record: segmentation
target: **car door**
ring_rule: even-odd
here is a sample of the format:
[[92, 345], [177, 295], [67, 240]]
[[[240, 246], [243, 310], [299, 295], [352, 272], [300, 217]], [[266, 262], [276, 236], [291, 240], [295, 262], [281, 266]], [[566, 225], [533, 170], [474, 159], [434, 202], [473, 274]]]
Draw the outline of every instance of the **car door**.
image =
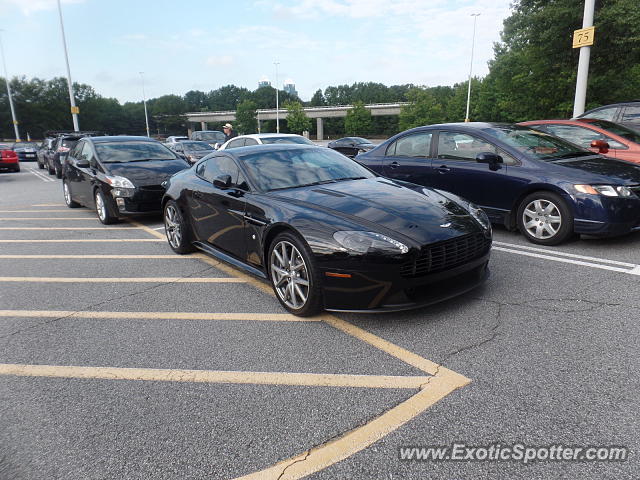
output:
[[[245, 227], [244, 215], [245, 211], [245, 202], [241, 190], [236, 187], [245, 181], [241, 177], [239, 168], [233, 159], [226, 156], [218, 155], [201, 162], [196, 168], [197, 181], [190, 193], [188, 199], [194, 232], [198, 240], [211, 245], [242, 260], [246, 256]], [[225, 189], [217, 187], [212, 182], [222, 175], [230, 175], [232, 180], [231, 188]]]
[[[479, 205], [494, 219], [501, 218], [511, 207], [514, 199], [522, 186], [522, 182], [509, 175], [509, 169], [517, 167], [518, 161], [489, 141], [481, 137], [462, 132], [440, 130], [438, 134], [436, 157], [433, 161], [433, 168], [436, 173], [434, 183], [436, 187], [454, 193]], [[505, 162], [494, 167], [484, 163], [477, 163], [476, 158], [477, 154], [485, 152], [495, 153], [501, 156]]]
[[434, 172], [432, 166], [431, 155], [434, 131], [431, 130], [427, 131], [416, 132], [401, 136], [388, 146], [382, 161], [383, 171], [383, 175], [394, 179], [415, 183], [427, 186], [433, 186], [434, 176]]

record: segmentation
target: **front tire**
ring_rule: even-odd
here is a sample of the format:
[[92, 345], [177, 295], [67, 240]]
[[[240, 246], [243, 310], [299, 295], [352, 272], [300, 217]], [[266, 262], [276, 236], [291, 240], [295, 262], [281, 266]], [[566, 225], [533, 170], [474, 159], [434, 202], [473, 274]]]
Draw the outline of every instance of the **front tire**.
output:
[[65, 180], [63, 180], [63, 193], [65, 201], [66, 204], [68, 208], [77, 208], [81, 205], [72, 200], [69, 184], [68, 186], [68, 182], [65, 178]]
[[166, 204], [164, 210], [164, 218], [165, 230], [168, 242], [173, 251], [179, 254], [185, 254], [194, 251], [194, 247], [191, 243], [190, 229], [181, 212], [176, 202], [170, 199]]
[[323, 308], [320, 277], [311, 253], [306, 244], [294, 234], [287, 232], [278, 235], [271, 243], [267, 259], [269, 267], [269, 277], [276, 296], [283, 307], [291, 313], [298, 316], [310, 316], [319, 313]]
[[97, 189], [95, 192], [94, 196], [98, 218], [100, 222], [106, 225], [112, 224], [117, 222], [118, 218], [112, 214], [108, 201], [101, 190]]
[[532, 243], [543, 245], [558, 245], [573, 235], [573, 215], [565, 200], [557, 194], [551, 192], [541, 191], [528, 195], [521, 203], [517, 211], [518, 226], [523, 235]]

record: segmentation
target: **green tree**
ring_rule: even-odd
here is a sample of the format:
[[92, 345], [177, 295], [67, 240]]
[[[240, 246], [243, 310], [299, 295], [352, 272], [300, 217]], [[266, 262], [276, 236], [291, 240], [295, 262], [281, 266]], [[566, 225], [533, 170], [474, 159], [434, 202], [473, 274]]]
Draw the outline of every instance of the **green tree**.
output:
[[318, 89], [314, 94], [311, 99], [310, 102], [310, 106], [322, 106], [326, 105], [326, 101], [323, 94], [321, 89]]
[[286, 118], [289, 131], [296, 133], [301, 133], [304, 131], [309, 131], [311, 128], [311, 119], [309, 119], [304, 111], [301, 103], [296, 101], [288, 101], [282, 105], [286, 108], [288, 113]]
[[370, 110], [367, 110], [363, 101], [357, 101], [353, 104], [353, 108], [347, 112], [344, 122], [345, 134], [352, 136], [365, 136], [371, 134], [372, 124], [372, 116]]
[[404, 130], [419, 126], [443, 122], [445, 118], [443, 105], [437, 101], [433, 93], [427, 89], [416, 87], [407, 93], [409, 104], [402, 107], [399, 117], [399, 129]]
[[257, 129], [257, 108], [255, 103], [251, 100], [244, 100], [237, 106], [236, 115], [235, 127], [239, 134], [247, 134], [255, 132]]

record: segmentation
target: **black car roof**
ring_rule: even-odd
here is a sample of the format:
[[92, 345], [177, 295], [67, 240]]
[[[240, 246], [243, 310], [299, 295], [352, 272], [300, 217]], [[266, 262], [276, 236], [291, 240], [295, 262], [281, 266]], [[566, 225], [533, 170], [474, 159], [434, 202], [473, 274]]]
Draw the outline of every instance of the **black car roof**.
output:
[[240, 157], [258, 152], [267, 153], [265, 152], [281, 151], [301, 149], [316, 149], [326, 151], [332, 151], [329, 149], [313, 145], [303, 144], [261, 144], [263, 145], [246, 146], [225, 150], [218, 152], [221, 154], [225, 153]]
[[107, 136], [91, 137], [87, 137], [94, 143], [107, 143], [116, 142], [120, 143], [130, 141], [143, 141], [155, 143], [161, 143], [156, 140], [145, 136], [122, 136]]

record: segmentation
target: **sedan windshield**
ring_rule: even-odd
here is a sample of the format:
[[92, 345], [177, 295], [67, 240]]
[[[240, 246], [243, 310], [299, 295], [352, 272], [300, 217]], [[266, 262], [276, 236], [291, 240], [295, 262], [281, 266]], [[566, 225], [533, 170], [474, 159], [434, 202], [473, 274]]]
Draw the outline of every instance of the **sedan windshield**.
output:
[[532, 158], [549, 161], [559, 159], [592, 155], [593, 153], [566, 141], [548, 134], [525, 127], [519, 126], [503, 125], [483, 129], [482, 131], [498, 139]]
[[289, 149], [280, 151], [258, 152], [245, 155], [241, 157], [255, 183], [264, 191], [268, 191], [334, 182], [342, 180], [369, 178], [375, 177], [372, 173], [359, 164], [332, 150], [315, 148], [311, 149]]
[[595, 120], [593, 121], [589, 121], [588, 123], [599, 127], [610, 132], [633, 142], [640, 144], [640, 134], [628, 128], [618, 124], [604, 120]]
[[200, 138], [205, 141], [210, 141], [222, 143], [225, 141], [225, 135], [221, 132], [203, 132], [199, 134]]
[[140, 141], [142, 142], [102, 143], [96, 143], [95, 146], [99, 159], [104, 163], [123, 163], [148, 160], [175, 160], [176, 158], [169, 149], [158, 143], [148, 142]]
[[189, 151], [213, 151], [213, 149], [208, 143], [195, 141], [193, 142], [190, 141], [188, 142], [185, 141], [180, 143], [183, 145], [184, 150]]
[[290, 137], [286, 136], [281, 137], [267, 137], [261, 138], [262, 144], [300, 144], [315, 145], [311, 141], [301, 136], [294, 136]]

